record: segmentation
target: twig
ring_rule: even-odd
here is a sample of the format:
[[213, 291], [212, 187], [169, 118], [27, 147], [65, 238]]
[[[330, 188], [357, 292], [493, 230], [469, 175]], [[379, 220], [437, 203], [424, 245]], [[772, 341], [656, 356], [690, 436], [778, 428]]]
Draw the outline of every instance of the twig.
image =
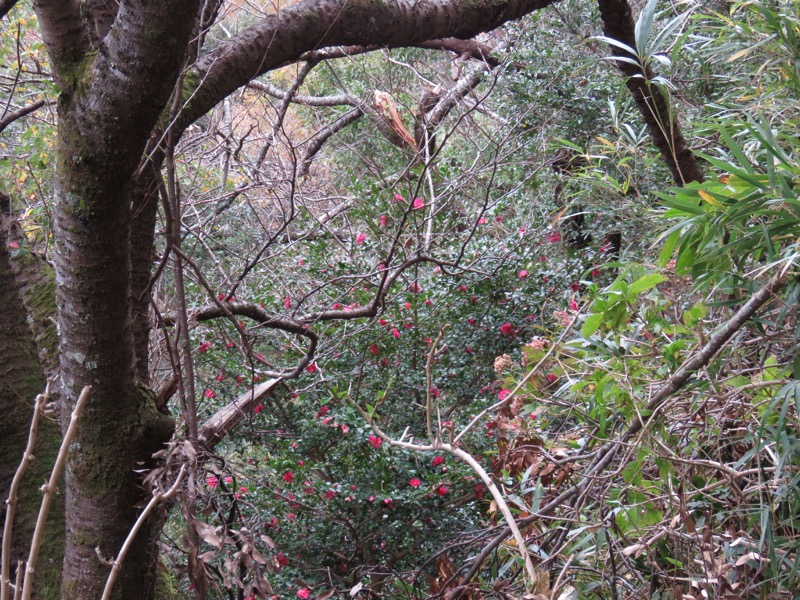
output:
[[125, 557], [137, 534], [149, 514], [161, 501], [170, 499], [178, 490], [185, 474], [186, 464], [183, 464], [174, 483], [167, 492], [162, 494], [160, 491], [154, 491], [153, 496], [140, 515], [129, 533], [120, 550], [117, 557], [113, 562], [111, 571], [107, 580], [101, 600], [108, 600], [111, 596], [112, 589], [115, 583]]
[[49, 397], [50, 389], [49, 381], [44, 392], [36, 397], [34, 411], [32, 419], [26, 448], [21, 461], [13, 479], [6, 502], [6, 518], [4, 527], [2, 549], [2, 580], [0, 584], [0, 599], [9, 600], [10, 590], [10, 564], [11, 544], [14, 518], [16, 510], [18, 490], [27, 467], [34, 458], [33, 451], [38, 430], [38, 424], [42, 409]]
[[43, 539], [44, 529], [52, 500], [56, 493], [58, 481], [61, 477], [69, 450], [76, 433], [80, 416], [92, 390], [92, 386], [85, 386], [82, 391], [72, 412], [69, 425], [62, 442], [49, 481], [43, 488], [44, 494], [31, 544], [28, 560], [26, 565], [22, 596], [22, 600], [30, 600], [32, 594], [34, 577], [39, 550]]
[[[585, 473], [582, 480], [561, 493], [537, 512], [521, 520], [523, 527], [549, 514], [566, 501], [586, 490], [595, 479], [612, 461], [617, 451], [625, 442], [638, 433], [657, 416], [667, 399], [682, 387], [692, 374], [706, 365], [716, 354], [751, 317], [779, 291], [785, 286], [788, 279], [787, 271], [783, 269], [775, 275], [720, 329], [712, 336], [704, 347], [689, 358], [682, 365], [656, 392], [648, 403], [642, 415], [630, 424], [628, 429], [599, 449], [595, 455], [595, 459]], [[475, 559], [467, 573], [462, 578], [460, 585], [464, 585], [476, 574], [484, 560], [508, 535], [508, 528], [504, 528], [484, 549]]]

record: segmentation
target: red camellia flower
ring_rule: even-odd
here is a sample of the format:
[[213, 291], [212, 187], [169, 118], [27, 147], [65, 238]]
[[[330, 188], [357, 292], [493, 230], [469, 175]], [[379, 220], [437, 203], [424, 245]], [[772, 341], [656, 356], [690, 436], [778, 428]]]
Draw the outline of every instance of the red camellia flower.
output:
[[552, 243], [560, 242], [561, 238], [560, 233], [556, 231], [554, 231], [549, 234], [548, 235], [548, 241]]
[[382, 444], [382, 439], [379, 437], [374, 435], [370, 435], [369, 438], [369, 442], [372, 447], [376, 449], [380, 448]]
[[336, 494], [337, 493], [331, 490], [329, 490], [325, 492], [325, 496], [327, 500], [332, 500], [335, 496]]
[[590, 272], [591, 277], [595, 278], [599, 276], [600, 274], [600, 270], [599, 268], [595, 268]]
[[213, 489], [214, 488], [218, 487], [219, 483], [219, 479], [217, 477], [213, 476], [208, 476], [206, 479], [206, 483], [208, 487]]
[[580, 290], [580, 286], [579, 282], [574, 282], [570, 284], [570, 288], [573, 292], [577, 292]]
[[284, 554], [280, 553], [278, 553], [275, 557], [279, 567], [283, 567], [288, 565], [289, 563], [288, 559]]
[[264, 405], [263, 404], [259, 404], [255, 406], [253, 410], [256, 415], [263, 411], [264, 407]]
[[211, 342], [203, 342], [205, 343], [201, 343], [198, 349], [200, 353], [206, 353], [209, 348], [210, 348], [211, 344]]
[[403, 196], [398, 193], [395, 193], [393, 198], [395, 202], [403, 202], [404, 200]]
[[514, 330], [513, 326], [509, 323], [504, 323], [504, 324], [500, 326], [500, 331], [505, 335], [511, 336], [514, 334]]
[[438, 398], [440, 393], [438, 389], [434, 386], [429, 387], [429, 391], [431, 395], [434, 399]]
[[409, 481], [409, 485], [414, 488], [419, 488], [422, 483], [423, 482], [419, 479], [417, 478], [413, 478]]
[[204, 393], [205, 397], [210, 399], [216, 397], [216, 395], [213, 390], [209, 389], [206, 389]]
[[398, 339], [400, 338], [400, 334], [397, 328], [392, 328], [391, 331], [392, 336]]
[[381, 215], [380, 218], [380, 225], [383, 229], [384, 228], [387, 226], [387, 219], [386, 215]]
[[417, 210], [420, 209], [424, 208], [425, 204], [424, 200], [423, 199], [419, 197], [414, 199], [413, 205], [413, 209]]
[[519, 279], [523, 279], [527, 277], [528, 275], [528, 271], [526, 270], [521, 270], [519, 273]]
[[317, 417], [321, 417], [325, 416], [330, 409], [327, 405], [323, 405], [325, 406], [320, 407], [317, 413]]
[[366, 239], [366, 234], [362, 233], [359, 233], [356, 238], [356, 244], [362, 244]]
[[445, 461], [444, 457], [442, 456], [435, 456], [432, 462], [432, 466], [435, 467], [442, 465]]
[[459, 289], [460, 293], [461, 291], [462, 293], [467, 291], [467, 286], [465, 285], [460, 285], [458, 289]]
[[418, 294], [422, 291], [420, 285], [415, 281], [410, 284], [408, 290], [412, 293]]
[[286, 297], [283, 303], [285, 308], [287, 309], [291, 308], [292, 305], [291, 300], [289, 297]]
[[314, 373], [318, 371], [318, 368], [316, 362], [313, 362], [305, 368], [308, 373]]
[[291, 483], [294, 477], [294, 476], [293, 472], [289, 471], [287, 471], [282, 477], [283, 480], [287, 483]]
[[436, 491], [437, 495], [441, 496], [445, 496], [448, 492], [448, 488], [445, 485], [441, 485], [437, 487]]
[[467, 321], [469, 325], [475, 326], [476, 324], [476, 320], [473, 318], [468, 318]]
[[297, 592], [297, 596], [302, 600], [307, 600], [310, 596], [310, 591], [306, 588], [300, 588]]
[[577, 302], [573, 299], [571, 299], [569, 303], [569, 309], [571, 310], [576, 311], [578, 310], [578, 306]]
[[549, 383], [553, 383], [556, 379], [556, 376], [552, 373], [548, 373], [546, 377], [546, 378]]
[[485, 491], [484, 485], [482, 483], [478, 483], [475, 487], [475, 495], [476, 499], [481, 499], [484, 497]]
[[385, 327], [386, 326], [388, 325], [388, 321], [384, 320], [385, 319], [380, 319], [379, 322], [380, 325]]
[[504, 400], [509, 396], [511, 392], [507, 389], [502, 389], [498, 394], [498, 398], [500, 401]]
[[487, 223], [487, 219], [483, 217], [480, 217], [477, 222], [482, 225]]

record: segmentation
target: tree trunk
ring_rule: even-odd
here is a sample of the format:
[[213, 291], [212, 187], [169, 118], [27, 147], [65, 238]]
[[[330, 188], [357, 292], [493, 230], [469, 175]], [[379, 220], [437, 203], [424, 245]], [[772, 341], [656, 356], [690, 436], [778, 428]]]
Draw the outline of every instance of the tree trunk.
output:
[[[0, 498], [7, 499], [10, 485], [26, 445], [35, 396], [44, 391], [44, 380], [31, 330], [27, 324], [26, 314], [11, 265], [7, 232], [10, 210], [10, 199], [0, 192], [0, 295], [4, 300], [4, 308], [0, 312], [0, 408], [3, 414], [0, 427]], [[52, 418], [42, 418], [40, 422], [34, 454], [35, 458], [29, 466], [18, 494], [12, 541], [11, 568], [15, 568], [18, 560], [26, 560], [42, 496], [39, 487], [49, 474], [60, 444], [60, 430]], [[54, 502], [37, 571], [35, 597], [41, 599], [54, 599], [58, 597], [64, 534], [64, 506], [63, 495], [58, 495]], [[31, 252], [23, 247], [17, 253]], [[3, 521], [5, 520], [5, 504], [3, 504]]]
[[[618, 60], [617, 66], [626, 77], [626, 84], [655, 144], [669, 168], [674, 181], [681, 186], [693, 181], [703, 182], [704, 176], [694, 155], [684, 137], [676, 114], [671, 110], [667, 99], [658, 86], [651, 82], [654, 73], [643, 71], [641, 66]], [[636, 48], [635, 27], [631, 9], [627, 0], [598, 0], [605, 35], [632, 48]], [[638, 59], [617, 47], [611, 46], [614, 55], [634, 60]]]

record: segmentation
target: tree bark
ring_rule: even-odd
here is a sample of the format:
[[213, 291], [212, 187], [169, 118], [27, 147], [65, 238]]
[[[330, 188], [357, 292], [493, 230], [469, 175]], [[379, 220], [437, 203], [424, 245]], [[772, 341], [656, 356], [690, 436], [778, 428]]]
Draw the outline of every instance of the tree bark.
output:
[[[651, 82], [654, 73], [642, 69], [641, 65], [636, 65], [623, 61], [618, 61], [617, 66], [626, 78], [626, 85], [631, 93], [639, 111], [657, 148], [668, 166], [674, 180], [680, 187], [692, 181], [703, 182], [704, 176], [692, 151], [688, 146], [676, 114], [669, 106], [667, 99], [659, 87]], [[605, 35], [632, 48], [636, 48], [635, 24], [630, 6], [627, 0], [598, 0]], [[613, 55], [633, 60], [638, 59], [615, 46], [611, 46]]]
[[[0, 191], [0, 295], [4, 300], [4, 308], [0, 312], [0, 408], [4, 416], [0, 423], [0, 499], [5, 500], [8, 496], [9, 487], [26, 446], [29, 424], [33, 414], [33, 399], [44, 390], [45, 384], [31, 330], [27, 324], [26, 313], [11, 266], [7, 230], [10, 198]], [[60, 430], [52, 419], [43, 418], [40, 422], [39, 433], [34, 451], [35, 459], [28, 468], [19, 492], [13, 532], [11, 563], [12, 567], [27, 556], [41, 498], [39, 487], [49, 474], [60, 443]], [[63, 499], [62, 495], [55, 498], [53, 519], [49, 523], [47, 533], [48, 539], [42, 550], [34, 597], [42, 599], [57, 598], [64, 538]], [[22, 247], [17, 253], [30, 252]]]

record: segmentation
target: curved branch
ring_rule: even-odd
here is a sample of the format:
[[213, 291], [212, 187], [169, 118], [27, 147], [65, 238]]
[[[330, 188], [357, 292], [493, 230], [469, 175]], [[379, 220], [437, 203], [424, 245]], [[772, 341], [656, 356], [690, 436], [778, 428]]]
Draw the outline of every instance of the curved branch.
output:
[[41, 99], [6, 115], [0, 120], [0, 133], [13, 122], [37, 110], [46, 104], [45, 99]]
[[[230, 302], [205, 306], [192, 312], [189, 316], [189, 322], [200, 322], [234, 316], [243, 316], [258, 322], [263, 327], [270, 329], [275, 329], [305, 337], [309, 340], [309, 345], [303, 358], [295, 368], [284, 373], [276, 374], [276, 376], [287, 379], [295, 377], [301, 373], [312, 361], [318, 345], [318, 336], [306, 323], [289, 318], [272, 315], [255, 303], [235, 302]], [[177, 315], [169, 314], [163, 316], [164, 325], [171, 326], [175, 324]]]
[[359, 44], [368, 46], [393, 47], [413, 46], [444, 38], [469, 38], [552, 4], [555, 0], [477, 0], [470, 2], [455, 0], [432, 0], [422, 3], [411, 0], [400, 0], [385, 3], [368, 0], [305, 0], [265, 18], [200, 60], [194, 68], [197, 86], [178, 123], [179, 129], [183, 129], [209, 110], [225, 97], [258, 76], [301, 57], [307, 52], [335, 46]]

